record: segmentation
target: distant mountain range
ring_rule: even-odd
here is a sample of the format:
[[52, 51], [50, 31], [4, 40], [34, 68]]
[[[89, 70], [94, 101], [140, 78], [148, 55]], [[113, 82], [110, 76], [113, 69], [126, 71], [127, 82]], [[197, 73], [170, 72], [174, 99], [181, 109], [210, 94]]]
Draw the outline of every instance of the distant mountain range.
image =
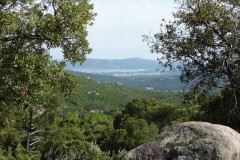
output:
[[68, 70], [75, 70], [80, 68], [83, 69], [140, 69], [153, 70], [162, 68], [162, 67], [157, 60], [150, 60], [138, 58], [120, 59], [106, 60], [108, 59], [92, 59], [88, 58], [86, 62], [85, 61], [81, 67], [79, 64], [79, 63], [74, 66], [72, 66], [70, 62], [67, 62], [66, 65], [65, 69]]

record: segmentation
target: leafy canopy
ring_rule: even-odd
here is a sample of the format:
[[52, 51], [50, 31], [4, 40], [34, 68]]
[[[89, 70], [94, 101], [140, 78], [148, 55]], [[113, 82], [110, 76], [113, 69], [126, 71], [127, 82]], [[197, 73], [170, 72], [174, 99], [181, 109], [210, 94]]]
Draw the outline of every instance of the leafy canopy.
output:
[[72, 0], [68, 1], [62, 0], [44, 0], [40, 1], [34, 0], [16, 0], [12, 1], [8, 0], [2, 0], [0, 3], [0, 14], [1, 18], [0, 23], [0, 49], [1, 47], [0, 57], [4, 57], [4, 55], [9, 54], [15, 55], [16, 54], [25, 54], [36, 51], [36, 54], [44, 54], [47, 49], [61, 47], [63, 50], [64, 58], [73, 62], [79, 61], [83, 63], [86, 54], [90, 53], [91, 49], [88, 47], [88, 43], [86, 39], [87, 33], [86, 29], [88, 24], [90, 26], [95, 15], [92, 11], [93, 9], [93, 5], [89, 4], [89, 0]]
[[160, 32], [154, 35], [154, 37], [144, 36], [144, 38], [150, 46], [152, 52], [160, 53], [163, 55], [158, 59], [164, 65], [174, 69], [173, 65], [175, 62], [179, 62], [178, 69], [182, 71], [181, 80], [185, 82], [191, 82], [193, 89], [197, 90], [201, 88], [204, 89], [211, 89], [216, 87], [221, 88], [226, 88], [239, 91], [240, 79], [240, 40], [239, 42], [240, 36], [240, 1], [235, 0], [175, 0], [179, 5], [178, 10], [173, 14], [174, 18], [174, 22], [167, 22], [163, 20], [162, 26]]
[[25, 129], [27, 132], [26, 152], [27, 156], [34, 147], [29, 144], [36, 144], [31, 136], [37, 129], [42, 124], [46, 125], [47, 120], [53, 120], [54, 116], [54, 112], [57, 106], [56, 94], [60, 92], [65, 92], [65, 94], [70, 94], [75, 84], [73, 77], [69, 74], [63, 71], [64, 62], [59, 63], [51, 60], [48, 51], [52, 48], [58, 47], [62, 48], [65, 60], [69, 60], [73, 63], [80, 61], [80, 63], [84, 62], [87, 54], [91, 52], [86, 38], [87, 34], [87, 25], [91, 25], [95, 15], [92, 11], [94, 6], [87, 0], [72, 0], [68, 1], [62, 0], [15, 0], [11, 1], [7, 0], [2, 0], [0, 3], [0, 82], [0, 127], [16, 127]]
[[[177, 11], [173, 13], [174, 21], [170, 22], [163, 21], [160, 32], [154, 35], [154, 37], [144, 36], [144, 40], [146, 40], [150, 46], [152, 52], [161, 53], [160, 62], [171, 69], [177, 69], [181, 70], [181, 80], [191, 84], [191, 90], [188, 94], [189, 97], [197, 97], [203, 105], [200, 110], [204, 112], [204, 117], [215, 117], [212, 119], [208, 118], [204, 119], [216, 123], [226, 124], [239, 130], [238, 125], [234, 125], [240, 120], [239, 104], [240, 88], [240, 14], [240, 0], [175, 0], [175, 2], [179, 4]], [[206, 101], [206, 91], [217, 88], [223, 89], [223, 97], [217, 98], [208, 104], [206, 105], [202, 103]], [[227, 96], [231, 96], [227, 100], [228, 104], [227, 106], [222, 102]], [[218, 118], [223, 113], [227, 115], [222, 116], [221, 120], [216, 120], [216, 114]]]
[[77, 61], [84, 62], [86, 54], [89, 54], [91, 50], [86, 39], [87, 33], [86, 29], [88, 25], [91, 25], [95, 15], [93, 12], [93, 5], [89, 3], [89, 0], [73, 0], [69, 1], [61, 0], [44, 0], [40, 1], [36, 0], [16, 0], [12, 1], [8, 0], [2, 0], [0, 3], [0, 73], [0, 112], [5, 118], [11, 112], [18, 110], [23, 111], [18, 113], [24, 113], [24, 110], [34, 110], [35, 114], [39, 114], [38, 112], [48, 111], [47, 107], [52, 108], [56, 107], [55, 93], [64, 92], [70, 93], [74, 83], [73, 77], [63, 71], [64, 63], [52, 62], [48, 52], [49, 49], [58, 47], [62, 48], [65, 59], [74, 63]]

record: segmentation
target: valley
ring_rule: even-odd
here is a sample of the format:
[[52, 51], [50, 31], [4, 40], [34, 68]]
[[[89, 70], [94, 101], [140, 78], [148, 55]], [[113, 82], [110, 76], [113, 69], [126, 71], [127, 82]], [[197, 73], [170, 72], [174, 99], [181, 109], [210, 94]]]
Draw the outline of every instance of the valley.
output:
[[132, 59], [112, 60], [107, 60], [89, 59], [83, 66], [77, 65], [72, 67], [70, 63], [67, 63], [65, 70], [74, 75], [85, 76], [89, 77], [102, 83], [111, 83], [118, 82], [125, 86], [132, 87], [143, 90], [152, 91], [175, 91], [173, 92], [187, 90], [189, 87], [185, 84], [181, 83], [180, 78], [180, 71], [170, 71], [161, 65], [156, 61], [137, 58], [130, 58]]
[[[183, 105], [183, 92], [179, 90], [174, 92], [169, 91], [161, 92], [154, 92], [153, 90], [139, 89], [133, 87], [122, 85], [125, 83], [130, 85], [130, 81], [133, 85], [133, 80], [128, 80], [115, 77], [106, 76], [98, 75], [93, 75], [93, 79], [89, 74], [76, 75], [79, 72], [69, 72], [74, 74], [78, 85], [74, 90], [73, 95], [69, 97], [64, 97], [60, 96], [59, 101], [62, 107], [61, 108], [58, 112], [61, 116], [62, 112], [62, 108], [65, 106], [67, 106], [66, 112], [78, 112], [82, 115], [88, 114], [92, 110], [100, 110], [107, 114], [110, 114], [110, 111], [115, 108], [123, 109], [125, 105], [129, 102], [134, 99], [148, 98], [152, 98], [156, 99], [160, 103], [170, 103], [179, 106]], [[97, 78], [99, 80], [93, 80]]]

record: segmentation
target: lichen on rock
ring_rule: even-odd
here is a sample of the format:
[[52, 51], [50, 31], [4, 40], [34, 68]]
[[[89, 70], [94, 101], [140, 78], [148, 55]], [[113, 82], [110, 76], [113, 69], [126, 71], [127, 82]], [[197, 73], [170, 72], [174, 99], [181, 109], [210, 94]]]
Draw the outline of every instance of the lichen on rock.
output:
[[175, 125], [163, 131], [160, 135], [146, 143], [130, 151], [121, 158], [121, 160], [194, 160], [240, 160], [240, 134], [228, 127], [220, 125], [212, 124], [205, 122], [186, 122], [179, 124]]

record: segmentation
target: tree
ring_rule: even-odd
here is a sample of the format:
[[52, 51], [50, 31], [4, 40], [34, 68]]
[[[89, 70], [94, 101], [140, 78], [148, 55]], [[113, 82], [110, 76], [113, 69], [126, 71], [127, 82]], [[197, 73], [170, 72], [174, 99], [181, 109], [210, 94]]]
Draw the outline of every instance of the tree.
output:
[[92, 21], [95, 15], [92, 11], [94, 5], [89, 4], [89, 0], [74, 0], [70, 1], [58, 0], [45, 0], [41, 1], [33, 0], [28, 0], [24, 1], [18, 0], [12, 1], [4, 0], [0, 2], [1, 7], [0, 11], [1, 21], [1, 31], [0, 35], [1, 47], [1, 69], [9, 66], [5, 61], [6, 55], [26, 54], [35, 51], [39, 54], [44, 54], [47, 49], [61, 47], [63, 51], [65, 59], [75, 62], [77, 61], [84, 62], [86, 54], [90, 53], [91, 49], [88, 47], [88, 43], [86, 39], [87, 33], [86, 28], [88, 24], [92, 25]]
[[109, 130], [110, 134], [107, 135], [102, 144], [103, 151], [104, 150], [109, 150], [112, 152], [118, 153], [121, 150], [125, 149], [128, 151], [146, 142], [157, 135], [158, 133], [158, 127], [154, 124], [153, 123], [149, 124], [148, 123], [145, 119], [138, 119], [134, 117], [127, 117], [126, 119], [122, 120], [117, 129], [116, 127], [115, 130]]
[[[206, 103], [201, 105], [199, 109], [200, 110], [200, 114], [198, 114], [195, 118], [195, 120], [206, 121], [210, 122], [211, 123], [216, 123], [229, 126], [230, 127], [238, 131], [239, 133], [240, 129], [240, 126], [239, 119], [231, 115], [234, 115], [231, 113], [234, 109], [235, 112], [235, 101], [233, 96], [232, 98], [232, 93], [228, 90], [221, 90], [221, 92], [218, 96], [209, 98], [209, 102]], [[238, 114], [240, 112], [240, 108], [238, 106], [238, 112], [237, 110]], [[239, 98], [237, 98], [238, 102], [238, 104], [240, 103]]]
[[141, 144], [146, 142], [155, 136], [165, 128], [174, 124], [182, 122], [187, 120], [190, 118], [186, 115], [192, 112], [188, 112], [183, 110], [178, 110], [176, 106], [169, 104], [159, 104], [159, 102], [154, 99], [146, 98], [140, 99], [135, 99], [128, 103], [125, 108], [122, 112], [116, 110], [113, 114], [113, 124], [114, 130], [109, 130], [109, 135], [105, 139], [102, 145], [103, 150], [113, 150], [116, 152], [119, 150], [124, 149], [128, 150], [132, 149]]
[[[175, 0], [178, 2], [179, 6], [178, 10], [173, 14], [174, 18], [174, 22], [165, 22], [164, 19], [160, 32], [154, 35], [154, 39], [148, 36], [144, 36], [145, 40], [147, 40], [152, 52], [160, 53], [163, 55], [159, 59], [160, 62], [171, 69], [178, 69], [182, 71], [180, 79], [184, 82], [191, 83], [192, 90], [196, 92], [200, 90], [207, 91], [216, 88], [226, 89], [230, 91], [232, 96], [235, 100], [235, 109], [234, 113], [236, 117], [240, 118], [240, 114], [237, 108], [237, 98], [240, 94], [239, 86], [240, 86], [240, 40], [240, 1], [234, 0]], [[174, 66], [178, 63], [177, 67]]]
[[48, 51], [52, 48], [58, 47], [62, 48], [65, 60], [68, 60], [74, 63], [78, 61], [81, 63], [85, 61], [85, 56], [91, 52], [86, 39], [87, 33], [86, 29], [87, 25], [91, 25], [95, 14], [93, 11], [93, 5], [89, 3], [89, 0], [74, 0], [70, 1], [60, 0], [44, 0], [40, 1], [36, 0], [16, 0], [12, 1], [6, 0], [2, 0], [0, 3], [0, 73], [0, 102], [1, 126], [19, 126], [24, 128], [27, 132], [27, 140], [26, 151], [29, 155], [31, 145], [30, 144], [31, 136], [44, 118], [45, 120], [53, 117], [54, 111], [58, 105], [56, 101], [56, 94], [60, 92], [65, 92], [65, 94], [70, 94], [72, 89], [75, 84], [74, 79], [71, 75], [63, 71], [64, 62], [59, 63], [51, 60]]
[[116, 128], [124, 121], [130, 117], [133, 117], [137, 119], [143, 119], [147, 121], [149, 125], [153, 123], [158, 126], [160, 132], [164, 127], [170, 126], [175, 119], [174, 119], [176, 114], [178, 114], [176, 106], [169, 104], [159, 104], [159, 102], [154, 99], [144, 98], [142, 99], [135, 99], [130, 102], [126, 105], [124, 110], [119, 114], [115, 116], [114, 123], [114, 127]]
[[110, 159], [110, 158], [107, 153], [101, 151], [101, 149], [95, 144], [88, 142], [85, 140], [85, 136], [83, 134], [82, 128], [72, 127], [58, 127], [54, 125], [53, 125], [46, 130], [43, 135], [46, 140], [38, 144], [42, 155], [41, 159], [84, 159], [88, 160], [95, 159]]

